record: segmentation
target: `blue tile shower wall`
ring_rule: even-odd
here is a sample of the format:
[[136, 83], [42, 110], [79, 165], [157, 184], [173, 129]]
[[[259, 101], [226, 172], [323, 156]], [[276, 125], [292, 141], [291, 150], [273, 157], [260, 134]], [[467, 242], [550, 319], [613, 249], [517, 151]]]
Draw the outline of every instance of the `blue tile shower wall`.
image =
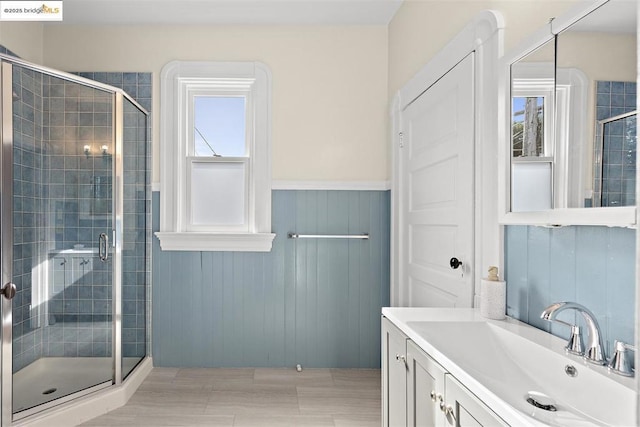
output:
[[[112, 157], [99, 154], [97, 148], [105, 144], [112, 149], [112, 96], [105, 92], [52, 76], [45, 75], [42, 79], [43, 105], [42, 140], [45, 145], [43, 179], [39, 184], [44, 194], [43, 207], [46, 217], [40, 228], [44, 233], [41, 255], [47, 259], [51, 272], [48, 282], [38, 285], [50, 295], [46, 305], [47, 318], [41, 320], [41, 350], [36, 357], [103, 357], [111, 355], [111, 288], [112, 276], [108, 266], [98, 261], [95, 251], [97, 234], [112, 229], [110, 214]], [[83, 251], [71, 250], [75, 244], [84, 244]], [[91, 145], [91, 153], [84, 153], [84, 145]]]
[[76, 72], [79, 76], [103, 83], [122, 89], [139, 103], [147, 112], [151, 112], [152, 102], [152, 72]]
[[[97, 246], [96, 237], [107, 229], [111, 229], [111, 177], [113, 165], [111, 155], [101, 155], [98, 147], [107, 146], [112, 153], [113, 129], [113, 96], [109, 93], [55, 77], [45, 76], [43, 84], [46, 114], [43, 123], [44, 137], [48, 145], [46, 172], [48, 177], [43, 183], [48, 190], [50, 203], [49, 210], [52, 215], [48, 228], [49, 248], [58, 250], [69, 249], [76, 244], [82, 244], [88, 248]], [[90, 147], [91, 153], [84, 153], [84, 146]]]
[[13, 73], [13, 125], [14, 129], [13, 162], [13, 224], [14, 228], [13, 265], [13, 280], [18, 290], [12, 302], [13, 310], [13, 368], [14, 372], [38, 358], [42, 350], [42, 331], [39, 327], [37, 304], [32, 304], [34, 291], [33, 272], [42, 266], [42, 255], [40, 251], [40, 243], [44, 236], [39, 226], [44, 220], [42, 180], [45, 148], [42, 139], [43, 130], [41, 125], [43, 114], [42, 75], [17, 66]]
[[[634, 343], [635, 295], [635, 229], [589, 226], [574, 226], [558, 228], [550, 228], [527, 226], [507, 226], [505, 232], [505, 278], [507, 282], [507, 314], [532, 325], [563, 337], [568, 337], [568, 329], [562, 325], [554, 326], [540, 319], [540, 313], [551, 303], [561, 301], [573, 301], [584, 305], [594, 312], [603, 332], [607, 353], [611, 354], [613, 344], [616, 339]], [[561, 314], [561, 319], [574, 320], [575, 313], [569, 311]]]
[[[284, 367], [288, 366], [376, 368], [380, 366], [380, 308], [389, 305], [390, 261], [390, 193], [385, 191], [273, 191], [272, 202], [272, 229], [277, 235], [270, 253], [188, 252], [161, 251], [156, 237], [153, 244], [153, 350], [155, 366], [222, 367]], [[288, 232], [315, 234], [353, 234], [370, 233], [371, 240], [294, 240], [286, 238]], [[154, 193], [154, 230], [158, 229], [159, 193]]]

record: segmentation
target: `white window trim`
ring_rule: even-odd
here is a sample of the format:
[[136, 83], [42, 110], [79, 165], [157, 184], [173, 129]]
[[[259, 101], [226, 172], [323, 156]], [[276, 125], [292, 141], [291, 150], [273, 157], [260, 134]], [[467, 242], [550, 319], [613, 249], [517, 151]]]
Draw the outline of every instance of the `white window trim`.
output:
[[560, 83], [556, 83], [556, 103], [557, 107], [556, 120], [556, 175], [555, 179], [557, 183], [555, 208], [572, 208], [584, 206], [584, 199], [593, 197], [593, 182], [586, 179], [585, 172], [585, 165], [592, 163], [587, 161], [588, 152], [593, 146], [593, 141], [587, 141], [588, 120], [587, 115], [589, 79], [582, 70], [574, 68], [560, 68], [556, 70], [557, 78]]
[[512, 69], [512, 84], [511, 97], [543, 97], [544, 101], [544, 138], [543, 142], [544, 156], [553, 158], [554, 148], [553, 143], [554, 139], [553, 134], [555, 117], [553, 112], [555, 111], [555, 82], [554, 77], [541, 78], [540, 75], [544, 75], [548, 69], [554, 67], [554, 63], [519, 63], [517, 69]]
[[[539, 210], [550, 209], [554, 203], [554, 177], [556, 168], [555, 161], [555, 152], [553, 132], [555, 128], [554, 120], [555, 102], [555, 77], [538, 77], [547, 74], [548, 68], [554, 69], [554, 64], [545, 62], [541, 63], [532, 62], [517, 63], [517, 68], [512, 67], [512, 84], [511, 93], [512, 99], [516, 97], [543, 97], [543, 118], [544, 122], [543, 147], [543, 156], [527, 156], [513, 157], [512, 137], [510, 132], [511, 158], [511, 210], [515, 212], [531, 211], [530, 203], [525, 207], [516, 205], [518, 199], [513, 192], [522, 191], [524, 182], [529, 190], [540, 189], [544, 186], [548, 191], [541, 190], [541, 194], [549, 196], [548, 201], [536, 206]], [[550, 171], [547, 182], [542, 182], [540, 175], [532, 176], [525, 180], [522, 176], [521, 184], [517, 186], [515, 180], [516, 168], [541, 162], [548, 164]], [[511, 103], [510, 121], [513, 122], [513, 103]], [[536, 180], [535, 185], [527, 186], [526, 182], [531, 182], [531, 178]]]
[[[270, 252], [275, 234], [271, 233], [271, 73], [264, 64], [256, 62], [211, 62], [173, 61], [164, 66], [161, 75], [160, 144], [160, 164], [161, 168], [160, 191], [160, 231], [155, 233], [163, 250], [238, 251]], [[250, 90], [251, 109], [248, 113], [253, 121], [252, 136], [248, 139], [249, 147], [248, 213], [249, 223], [247, 232], [189, 230], [187, 216], [189, 212], [185, 207], [188, 184], [187, 176], [189, 153], [187, 142], [189, 132], [187, 120], [188, 93], [199, 93], [210, 88], [212, 81], [219, 85], [221, 81], [229, 86], [230, 93]]]

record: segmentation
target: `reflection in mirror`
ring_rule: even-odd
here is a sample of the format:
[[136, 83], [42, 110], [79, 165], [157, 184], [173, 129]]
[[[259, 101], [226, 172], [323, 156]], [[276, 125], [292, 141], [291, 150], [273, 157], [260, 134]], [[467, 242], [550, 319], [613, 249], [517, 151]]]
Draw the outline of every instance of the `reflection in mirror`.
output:
[[554, 50], [554, 41], [552, 40], [511, 65], [511, 211], [516, 212], [545, 210], [552, 208], [553, 158], [554, 87], [555, 83]]
[[544, 123], [545, 107], [545, 97], [541, 96], [514, 96], [512, 99], [512, 127], [513, 157], [536, 157], [544, 153], [544, 140], [543, 136], [545, 129]]
[[[636, 71], [637, 67], [636, 50], [636, 32], [637, 2], [611, 0], [558, 35], [556, 57], [557, 66], [556, 167], [556, 182], [554, 202], [557, 207], [635, 206], [636, 146]], [[584, 120], [579, 117], [580, 109], [584, 109]], [[577, 103], [576, 98], [584, 97], [583, 101]]]
[[593, 200], [594, 206], [634, 206], [636, 199], [635, 179], [636, 173], [636, 143], [637, 139], [636, 120], [636, 110], [600, 120], [596, 136], [596, 147], [594, 179], [594, 195]]

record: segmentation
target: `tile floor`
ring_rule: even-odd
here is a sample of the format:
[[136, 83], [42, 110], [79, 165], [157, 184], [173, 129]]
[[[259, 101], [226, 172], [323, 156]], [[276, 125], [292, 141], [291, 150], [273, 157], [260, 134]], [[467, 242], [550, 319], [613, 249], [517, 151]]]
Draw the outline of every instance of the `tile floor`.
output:
[[306, 369], [299, 373], [292, 369], [271, 369], [267, 368], [245, 369], [155, 368], [125, 406], [82, 424], [84, 426], [230, 426], [291, 427], [296, 426], [377, 427], [381, 425], [381, 397], [380, 370], [320, 369]]

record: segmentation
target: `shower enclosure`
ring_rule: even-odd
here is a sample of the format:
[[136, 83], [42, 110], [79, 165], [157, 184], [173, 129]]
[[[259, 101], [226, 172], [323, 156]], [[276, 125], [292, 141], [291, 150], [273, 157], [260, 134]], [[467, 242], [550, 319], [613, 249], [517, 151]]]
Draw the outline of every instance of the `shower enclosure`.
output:
[[73, 399], [122, 382], [147, 355], [147, 325], [148, 241], [149, 179], [147, 172], [147, 112], [123, 91], [101, 83], [27, 63], [10, 56], [1, 55], [1, 113], [0, 189], [2, 291], [2, 426]]
[[610, 207], [621, 206], [634, 206], [636, 202], [636, 162], [637, 140], [637, 111], [633, 111], [598, 121], [596, 133], [596, 144], [594, 180], [594, 206]]

